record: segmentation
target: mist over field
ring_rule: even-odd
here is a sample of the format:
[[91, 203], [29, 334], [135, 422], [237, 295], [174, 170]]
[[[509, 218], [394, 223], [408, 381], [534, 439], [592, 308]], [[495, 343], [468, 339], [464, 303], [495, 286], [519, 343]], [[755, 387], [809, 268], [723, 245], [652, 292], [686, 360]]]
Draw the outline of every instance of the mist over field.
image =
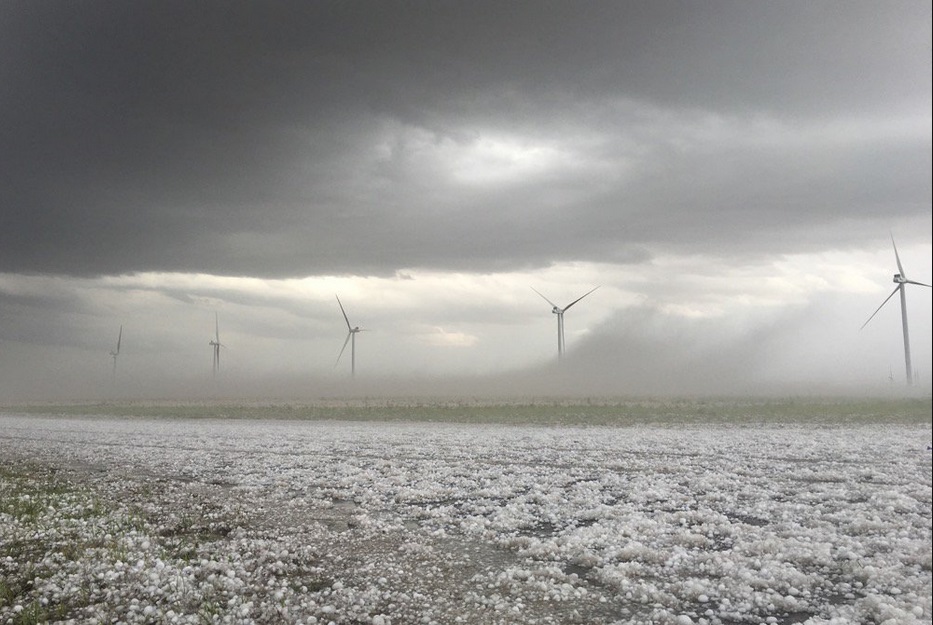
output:
[[[494, 348], [473, 371], [466, 372], [420, 360], [419, 353], [375, 332], [361, 333], [357, 345], [357, 375], [350, 376], [349, 352], [334, 366], [342, 338], [339, 325], [331, 340], [308, 346], [317, 351], [300, 353], [263, 351], [269, 347], [240, 334], [225, 338], [220, 371], [212, 375], [210, 347], [205, 340], [192, 346], [177, 344], [177, 350], [136, 353], [134, 329], [128, 327], [115, 375], [108, 354], [85, 347], [69, 349], [47, 344], [38, 357], [25, 353], [16, 358], [17, 345], [9, 345], [0, 366], [0, 402], [81, 400], [314, 399], [325, 397], [545, 397], [572, 398], [637, 396], [839, 396], [930, 397], [932, 380], [927, 372], [917, 368], [913, 387], [904, 385], [896, 324], [873, 336], [862, 336], [846, 324], [814, 323], [816, 311], [806, 310], [792, 317], [774, 320], [767, 328], [730, 326], [702, 318], [685, 324], [656, 319], [646, 311], [625, 311], [584, 335], [572, 337], [560, 365], [552, 355], [531, 366], [500, 361]], [[930, 345], [914, 341], [914, 363], [927, 359]], [[880, 362], [874, 351], [879, 336], [894, 360]], [[548, 323], [535, 339], [551, 346], [554, 328]], [[487, 347], [472, 347], [462, 358], [474, 358]], [[519, 353], [525, 344], [517, 341], [512, 354]], [[925, 320], [918, 316], [915, 325], [922, 326]], [[568, 328], [575, 321], [568, 314]]]
[[167, 401], [210, 401], [233, 402], [275, 401], [304, 403], [335, 399], [407, 399], [424, 402], [553, 400], [579, 402], [631, 398], [684, 399], [713, 397], [736, 398], [770, 398], [813, 397], [913, 399], [930, 398], [930, 389], [921, 385], [909, 389], [882, 381], [874, 386], [844, 384], [747, 384], [718, 381], [714, 372], [702, 372], [691, 384], [674, 384], [667, 379], [664, 370], [620, 374], [618, 378], [611, 375], [589, 374], [569, 375], [553, 371], [469, 377], [373, 377], [363, 380], [306, 379], [298, 376], [228, 378], [218, 382], [208, 378], [195, 380], [185, 377], [150, 380], [116, 389], [107, 383], [84, 384], [80, 382], [26, 385], [0, 397], [0, 406], [30, 402], [35, 403]]

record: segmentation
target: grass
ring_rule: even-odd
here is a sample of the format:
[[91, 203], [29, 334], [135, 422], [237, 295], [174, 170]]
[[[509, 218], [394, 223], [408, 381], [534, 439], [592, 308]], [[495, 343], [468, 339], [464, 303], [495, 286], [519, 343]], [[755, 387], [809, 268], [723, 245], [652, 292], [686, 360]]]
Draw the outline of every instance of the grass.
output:
[[[201, 571], [200, 562], [242, 562], [253, 557], [249, 547], [229, 538], [232, 530], [249, 524], [248, 513], [233, 505], [221, 506], [184, 482], [161, 482], [154, 492], [152, 484], [124, 481], [117, 486], [82, 480], [89, 477], [24, 461], [0, 460], [0, 624], [17, 625], [59, 622], [74, 619], [83, 622], [114, 622], [125, 619], [130, 601], [137, 598], [141, 605], [186, 612], [204, 623], [213, 623], [229, 612], [222, 590], [211, 585], [176, 596], [171, 605], [148, 594], [149, 576], [155, 570], [181, 571], [193, 563], [199, 582], [206, 582], [216, 571], [210, 567]], [[288, 574], [293, 583], [317, 590], [331, 583], [317, 573], [311, 562], [292, 561]], [[153, 612], [151, 623], [162, 618]], [[253, 590], [261, 596], [266, 589]]]
[[75, 559], [83, 554], [82, 540], [68, 531], [50, 531], [52, 525], [67, 527], [71, 521], [92, 516], [95, 506], [77, 489], [58, 477], [55, 470], [41, 467], [0, 465], [0, 515], [6, 526], [0, 538], [0, 608], [10, 607], [14, 615], [11, 622], [15, 625], [52, 622], [64, 618], [74, 606], [68, 604], [44, 605], [34, 597], [33, 591], [39, 581], [50, 577], [57, 569], [58, 561]]
[[875, 424], [879, 423], [929, 425], [933, 420], [933, 403], [930, 398], [799, 398], [597, 398], [568, 400], [539, 398], [508, 400], [458, 399], [437, 398], [324, 400], [308, 402], [121, 402], [19, 405], [0, 408], [0, 412], [40, 415], [133, 417], [138, 418], [190, 418], [324, 420], [393, 422], [440, 422], [490, 424], [593, 425], [623, 426], [645, 424], [657, 425], [786, 423], [791, 424]]
[[[72, 482], [55, 469], [34, 464], [8, 462], [0, 465], [0, 600], [0, 613], [6, 613], [12, 625], [57, 622], [73, 618], [85, 618], [90, 610], [100, 612], [102, 598], [88, 582], [96, 563], [127, 562], [129, 554], [122, 538], [131, 533], [146, 533], [152, 528], [139, 508], [101, 499], [89, 485]], [[79, 591], [52, 596], [48, 595], [48, 582], [60, 583], [62, 572], [68, 579], [77, 580]], [[108, 623], [111, 619], [105, 615], [98, 620]]]
[[[41, 590], [56, 574], [66, 570], [74, 580], [89, 575], [95, 563], [126, 562], [128, 554], [121, 537], [133, 532], [145, 533], [152, 528], [137, 508], [101, 501], [88, 486], [80, 486], [61, 477], [56, 470], [40, 466], [7, 463], [0, 466], [0, 563], [0, 612], [8, 615], [7, 624], [22, 625], [55, 622], [87, 615], [87, 610], [99, 610], [102, 598], [88, 584], [80, 583], [81, 592], [50, 600]], [[170, 557], [172, 548], [184, 550], [194, 556], [202, 536], [198, 535], [195, 544], [170, 545], [161, 550]], [[101, 623], [111, 620], [102, 616]]]

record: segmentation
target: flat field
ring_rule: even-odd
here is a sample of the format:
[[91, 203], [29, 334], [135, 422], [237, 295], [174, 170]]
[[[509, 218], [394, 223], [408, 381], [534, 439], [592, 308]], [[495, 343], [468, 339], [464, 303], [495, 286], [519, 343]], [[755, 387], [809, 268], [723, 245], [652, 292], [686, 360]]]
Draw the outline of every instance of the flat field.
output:
[[906, 624], [931, 622], [931, 402], [814, 401], [434, 402], [367, 400], [306, 404], [141, 404], [16, 407], [0, 411], [0, 623], [127, 623], [544, 624]]

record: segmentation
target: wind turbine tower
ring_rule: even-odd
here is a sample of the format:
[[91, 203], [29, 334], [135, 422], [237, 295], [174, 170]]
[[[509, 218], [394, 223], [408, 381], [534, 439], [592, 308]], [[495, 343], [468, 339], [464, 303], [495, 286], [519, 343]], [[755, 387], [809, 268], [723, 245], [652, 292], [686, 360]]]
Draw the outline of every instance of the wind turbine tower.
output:
[[599, 288], [599, 285], [562, 308], [552, 302], [537, 290], [531, 287], [536, 293], [552, 306], [552, 313], [557, 316], [557, 333], [558, 355], [558, 363], [562, 358], [565, 350], [564, 327], [564, 313], [581, 300]]
[[121, 343], [122, 339], [122, 335], [123, 325], [121, 324], [119, 332], [115, 350], [111, 351], [110, 354], [113, 360], [113, 365], [112, 376], [115, 381], [117, 365], [117, 358], [120, 352]]
[[220, 368], [220, 349], [222, 345], [219, 338], [219, 322], [217, 313], [215, 311], [215, 336], [213, 340], [209, 341], [209, 345], [212, 347], [213, 353], [213, 374], [216, 378]]
[[351, 326], [346, 313], [338, 296], [335, 295], [346, 323], [348, 329], [348, 333], [334, 366], [336, 368], [346, 348], [348, 341], [351, 345], [351, 377], [355, 377], [355, 335], [363, 330], [358, 326]]
[[908, 279], [902, 266], [893, 236], [891, 238], [899, 273], [894, 274], [893, 281], [897, 286], [866, 321], [860, 329], [863, 329], [895, 294], [899, 292], [900, 299], [905, 359], [906, 379], [908, 385], [913, 385], [913, 370], [911, 362], [910, 347], [906, 300], [906, 285], [910, 284], [924, 287], [931, 288], [931, 285], [922, 283]]

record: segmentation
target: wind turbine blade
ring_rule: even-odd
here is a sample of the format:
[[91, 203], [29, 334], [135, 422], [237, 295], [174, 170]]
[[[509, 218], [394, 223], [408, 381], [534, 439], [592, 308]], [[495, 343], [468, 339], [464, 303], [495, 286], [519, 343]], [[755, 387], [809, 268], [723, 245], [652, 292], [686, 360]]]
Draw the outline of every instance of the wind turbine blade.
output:
[[118, 340], [116, 348], [116, 353], [119, 354], [121, 345], [123, 325], [121, 324], [118, 336]]
[[597, 286], [583, 295], [566, 306], [565, 306], [563, 310], [565, 311], [578, 302], [599, 288], [601, 287]]
[[906, 275], [903, 269], [892, 233], [891, 237], [892, 243], [895, 253], [896, 261], [900, 275], [906, 280]]
[[341, 349], [337, 359], [335, 362], [334, 369], [338, 365], [341, 358], [351, 338], [353, 333], [349, 332]]
[[218, 315], [215, 311], [215, 339], [217, 343], [220, 343], [219, 338], [219, 322]]
[[348, 330], [352, 331], [352, 328], [349, 321], [346, 313], [338, 296], [335, 295], [348, 328]]
[[533, 287], [529, 287], [547, 302], [554, 308], [558, 308], [557, 306], [542, 294]]
[[909, 280], [905, 280], [906, 285], [907, 284], [911, 284], [925, 287], [929, 288], [933, 288], [931, 285], [915, 281]]
[[881, 304], [861, 327], [860, 330], [864, 328], [874, 317], [893, 296], [897, 293], [901, 287], [899, 284], [891, 293]]

